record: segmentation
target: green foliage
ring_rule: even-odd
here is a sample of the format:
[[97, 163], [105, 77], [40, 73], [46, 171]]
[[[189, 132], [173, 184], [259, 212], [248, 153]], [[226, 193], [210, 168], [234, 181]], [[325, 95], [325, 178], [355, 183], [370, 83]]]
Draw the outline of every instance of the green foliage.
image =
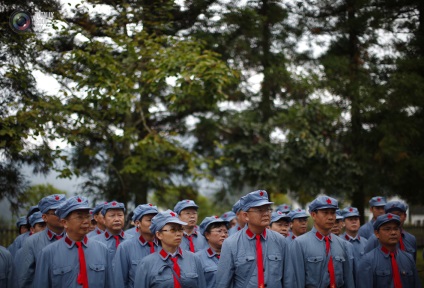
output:
[[28, 188], [23, 195], [21, 195], [18, 199], [19, 203], [21, 203], [22, 207], [25, 211], [28, 211], [31, 206], [36, 205], [37, 205], [40, 200], [45, 197], [49, 195], [58, 194], [67, 194], [66, 191], [61, 190], [56, 188], [51, 184], [41, 184], [37, 185], [33, 185], [29, 187]]

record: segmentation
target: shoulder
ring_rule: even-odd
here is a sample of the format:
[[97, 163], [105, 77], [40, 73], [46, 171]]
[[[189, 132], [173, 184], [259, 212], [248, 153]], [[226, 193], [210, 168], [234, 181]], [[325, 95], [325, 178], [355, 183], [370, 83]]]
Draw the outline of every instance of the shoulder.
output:
[[0, 246], [0, 257], [4, 258], [8, 260], [11, 260], [12, 259], [12, 255], [9, 250], [2, 246]]

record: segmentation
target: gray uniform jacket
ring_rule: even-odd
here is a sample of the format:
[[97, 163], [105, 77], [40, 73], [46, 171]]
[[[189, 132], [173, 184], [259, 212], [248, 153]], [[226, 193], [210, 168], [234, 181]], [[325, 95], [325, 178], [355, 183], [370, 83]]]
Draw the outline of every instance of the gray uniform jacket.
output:
[[[77, 283], [77, 278], [80, 271], [79, 257], [78, 248], [72, 240], [65, 236], [64, 238], [44, 248], [39, 256], [39, 260], [42, 265], [37, 265], [34, 282], [34, 287], [53, 288], [79, 288], [82, 286]], [[105, 288], [114, 287], [111, 283], [111, 268], [108, 264], [111, 259], [107, 249], [105, 245], [89, 238], [85, 237], [83, 241], [84, 259], [85, 257], [88, 282], [90, 288]]]
[[[256, 248], [256, 236], [245, 226], [242, 230], [226, 239], [223, 243], [220, 260], [218, 266], [216, 283], [215, 288], [232, 287], [243, 288], [258, 287], [258, 280]], [[267, 288], [293, 287], [291, 282], [293, 278], [292, 266], [288, 262], [288, 245], [285, 238], [280, 234], [266, 228], [261, 235], [261, 242], [263, 254], [264, 279]]]
[[331, 249], [329, 255], [326, 255], [326, 251], [324, 237], [313, 226], [312, 230], [296, 238], [290, 245], [290, 259], [294, 268], [296, 278], [295, 285], [291, 286], [301, 288], [310, 287], [324, 288], [330, 286], [330, 279], [328, 269], [329, 256], [331, 253], [334, 268], [337, 287], [355, 287], [354, 281], [353, 270], [352, 252], [347, 243], [335, 234], [331, 234]]

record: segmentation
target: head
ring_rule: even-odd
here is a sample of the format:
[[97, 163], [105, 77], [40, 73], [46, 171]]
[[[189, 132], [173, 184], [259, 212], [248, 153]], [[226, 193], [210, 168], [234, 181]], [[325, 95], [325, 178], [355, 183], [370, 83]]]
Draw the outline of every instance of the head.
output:
[[290, 212], [288, 215], [290, 216], [291, 220], [290, 226], [293, 234], [296, 236], [299, 236], [305, 234], [307, 230], [307, 222], [309, 215], [307, 215], [305, 210], [299, 208]]
[[349, 235], [353, 237], [356, 237], [360, 227], [360, 220], [359, 216], [360, 216], [358, 209], [354, 207], [345, 207], [341, 212], [341, 213], [343, 217], [343, 221], [345, 229], [345, 232]]
[[230, 229], [235, 226], [237, 222], [236, 215], [233, 211], [228, 211], [226, 212], [219, 217], [222, 219], [228, 222], [228, 229]]
[[93, 218], [95, 222], [97, 227], [102, 230], [105, 230], [105, 222], [103, 214], [101, 212], [103, 208], [108, 202], [105, 202], [97, 204], [93, 210]]
[[336, 220], [334, 225], [331, 230], [331, 234], [332, 233], [338, 236], [342, 233], [343, 225], [344, 227], [343, 217], [340, 210], [336, 210]]
[[84, 237], [89, 231], [90, 222], [92, 217], [90, 213], [90, 209], [87, 198], [80, 196], [73, 196], [64, 202], [56, 211], [57, 216], [59, 217], [61, 222], [67, 233], [68, 237], [75, 241], [81, 241]]
[[370, 207], [370, 211], [373, 216], [374, 221], [379, 216], [385, 214], [384, 209], [384, 207], [387, 202], [385, 197], [379, 196], [374, 196], [376, 197], [372, 197], [369, 202]]
[[152, 218], [151, 221], [150, 231], [161, 241], [162, 247], [166, 252], [175, 251], [181, 243], [183, 234], [183, 225], [188, 224], [178, 219], [178, 214], [170, 210], [166, 210], [166, 211], [159, 213]]
[[326, 196], [319, 196], [309, 205], [309, 209], [311, 216], [313, 219], [315, 228], [323, 235], [329, 235], [336, 221], [336, 211], [338, 208], [338, 202], [333, 198]]
[[143, 204], [139, 205], [134, 209], [132, 219], [134, 223], [134, 224], [139, 230], [140, 235], [142, 235], [146, 238], [150, 238], [154, 236], [152, 232], [151, 234], [150, 227], [152, 218], [158, 213], [157, 207], [152, 204], [148, 203], [149, 204]]
[[407, 212], [408, 207], [404, 202], [398, 201], [389, 201], [384, 207], [385, 214], [386, 213], [391, 213], [396, 215], [400, 217], [400, 223], [401, 227], [402, 227], [407, 217], [406, 210]]
[[63, 225], [59, 218], [55, 213], [57, 209], [66, 201], [65, 195], [61, 194], [50, 195], [42, 198], [38, 204], [38, 209], [39, 207], [43, 219], [46, 223], [47, 227], [48, 228], [56, 233], [63, 232]]
[[284, 214], [288, 214], [291, 210], [291, 209], [290, 205], [283, 203], [285, 204], [282, 204], [278, 206], [277, 206], [276, 210], [277, 212], [279, 211], [283, 213]]
[[207, 241], [210, 247], [216, 251], [220, 251], [224, 241], [228, 236], [228, 222], [216, 216], [211, 216], [204, 219], [200, 225], [200, 231]]
[[46, 224], [43, 219], [42, 216], [41, 211], [40, 213], [39, 211], [34, 213], [29, 217], [30, 229], [31, 233], [34, 234], [44, 230], [46, 228]]
[[389, 250], [393, 251], [396, 247], [397, 243], [398, 243], [401, 236], [400, 225], [401, 224], [399, 216], [389, 213], [379, 216], [374, 223], [374, 233], [381, 245]]
[[290, 223], [290, 219], [287, 215], [280, 211], [277, 211], [272, 213], [271, 223], [270, 225], [270, 229], [278, 233], [279, 233], [285, 237], [287, 237], [289, 233]]
[[29, 226], [28, 221], [26, 216], [22, 216], [17, 220], [16, 225], [17, 226], [19, 235], [20, 235], [29, 231]]

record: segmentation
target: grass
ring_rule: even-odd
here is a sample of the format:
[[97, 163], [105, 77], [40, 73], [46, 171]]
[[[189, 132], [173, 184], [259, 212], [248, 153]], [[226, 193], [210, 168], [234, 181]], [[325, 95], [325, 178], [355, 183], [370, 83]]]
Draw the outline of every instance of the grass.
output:
[[417, 256], [417, 260], [416, 267], [417, 265], [418, 274], [420, 278], [422, 286], [423, 284], [424, 286], [424, 265], [423, 252], [423, 248], [419, 249], [418, 250]]

